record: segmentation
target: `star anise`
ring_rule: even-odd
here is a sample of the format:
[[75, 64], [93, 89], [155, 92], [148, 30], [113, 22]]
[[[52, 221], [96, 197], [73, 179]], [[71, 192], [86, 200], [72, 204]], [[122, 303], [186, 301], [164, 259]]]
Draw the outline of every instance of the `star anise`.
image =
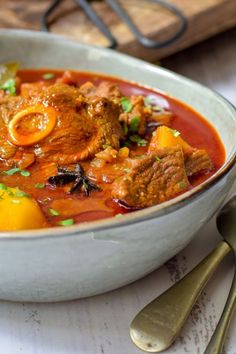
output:
[[86, 196], [90, 196], [89, 195], [92, 190], [96, 190], [101, 191], [101, 188], [91, 181], [85, 174], [84, 170], [80, 164], [77, 164], [74, 170], [69, 169], [65, 167], [58, 166], [58, 171], [57, 175], [50, 177], [49, 176], [48, 183], [54, 186], [63, 186], [65, 185], [73, 182], [73, 184], [70, 190], [70, 193], [80, 192], [82, 191]]

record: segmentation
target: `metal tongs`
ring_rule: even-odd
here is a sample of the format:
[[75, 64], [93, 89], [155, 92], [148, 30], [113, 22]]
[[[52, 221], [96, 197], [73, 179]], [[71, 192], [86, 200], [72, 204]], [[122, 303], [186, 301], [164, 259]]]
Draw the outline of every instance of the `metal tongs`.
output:
[[[142, 34], [131, 18], [127, 13], [119, 2], [115, 0], [105, 0], [106, 2], [117, 15], [128, 27], [134, 35], [138, 42], [145, 47], [150, 48], [162, 48], [168, 46], [172, 44], [183, 35], [187, 27], [187, 21], [185, 17], [180, 9], [174, 5], [164, 0], [145, 0], [148, 2], [157, 4], [166, 9], [177, 17], [179, 21], [179, 25], [177, 31], [173, 35], [166, 39], [162, 41], [150, 39]], [[110, 30], [104, 22], [98, 15], [89, 3], [89, 0], [74, 0], [84, 11], [88, 17], [99, 29], [104, 36], [108, 39], [109, 43], [108, 47], [113, 49], [117, 47], [118, 43], [116, 39], [113, 35]], [[59, 5], [63, 0], [54, 0], [53, 2], [43, 15], [42, 20], [42, 28], [45, 32], [50, 30], [50, 24], [48, 18]]]

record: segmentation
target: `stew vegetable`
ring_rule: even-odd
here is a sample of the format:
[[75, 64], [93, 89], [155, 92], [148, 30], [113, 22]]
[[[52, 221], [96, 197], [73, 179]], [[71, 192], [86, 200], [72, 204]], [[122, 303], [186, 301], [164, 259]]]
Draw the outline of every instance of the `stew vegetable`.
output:
[[17, 64], [12, 63], [0, 66], [0, 230], [17, 230], [55, 226], [65, 226], [115, 216], [120, 216], [131, 211], [155, 205], [170, 199], [190, 189], [208, 178], [224, 163], [225, 155], [224, 148], [214, 128], [195, 111], [177, 100], [162, 93], [136, 84], [98, 74], [69, 71], [47, 70], [19, 70]]

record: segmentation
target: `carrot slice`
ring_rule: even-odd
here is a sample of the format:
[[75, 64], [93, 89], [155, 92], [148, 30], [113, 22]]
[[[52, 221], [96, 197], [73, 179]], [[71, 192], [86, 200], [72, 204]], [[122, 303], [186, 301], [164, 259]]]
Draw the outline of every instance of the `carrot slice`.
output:
[[[13, 118], [8, 125], [9, 140], [15, 145], [20, 146], [26, 146], [33, 145], [37, 143], [49, 135], [55, 127], [57, 119], [57, 113], [55, 109], [51, 107], [46, 107], [42, 105], [34, 105], [23, 110], [17, 113]], [[28, 130], [26, 127], [26, 123], [28, 123]]]

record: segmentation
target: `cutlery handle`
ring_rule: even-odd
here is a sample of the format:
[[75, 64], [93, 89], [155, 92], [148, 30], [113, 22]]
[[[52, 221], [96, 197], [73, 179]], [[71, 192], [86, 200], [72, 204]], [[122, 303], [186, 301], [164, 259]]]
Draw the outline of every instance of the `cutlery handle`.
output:
[[222, 314], [214, 333], [204, 353], [205, 354], [219, 354], [222, 352], [223, 346], [228, 328], [230, 323], [230, 321], [234, 311], [236, 303], [236, 274], [234, 274], [234, 278], [231, 287], [229, 295]]
[[172, 344], [178, 334], [191, 310], [199, 295], [207, 282], [221, 261], [231, 249], [226, 242], [221, 242], [216, 247], [207, 257], [182, 279], [153, 301], [142, 310], [139, 313], [134, 319], [131, 325], [130, 335], [134, 343], [141, 349], [148, 352], [158, 352], [166, 349]]

